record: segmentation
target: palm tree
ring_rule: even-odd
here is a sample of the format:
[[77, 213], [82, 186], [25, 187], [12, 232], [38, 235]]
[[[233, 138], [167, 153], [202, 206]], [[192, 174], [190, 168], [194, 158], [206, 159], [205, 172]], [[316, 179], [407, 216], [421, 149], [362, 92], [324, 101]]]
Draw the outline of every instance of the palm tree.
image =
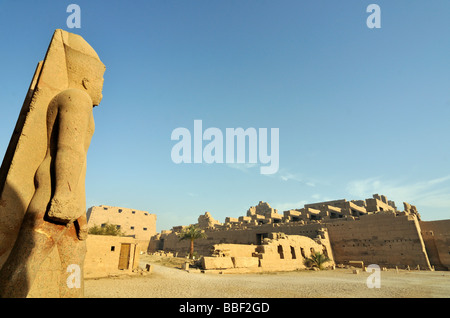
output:
[[316, 267], [320, 270], [322, 270], [324, 267], [324, 263], [329, 262], [330, 260], [328, 257], [323, 254], [319, 252], [314, 252], [316, 253], [312, 253], [310, 257], [305, 259], [304, 262], [305, 265], [309, 267]]
[[199, 239], [203, 239], [207, 237], [203, 230], [202, 230], [195, 225], [191, 225], [188, 227], [183, 229], [178, 235], [179, 239], [182, 240], [190, 240], [190, 244], [189, 257], [191, 259], [193, 258], [194, 248], [194, 240]]

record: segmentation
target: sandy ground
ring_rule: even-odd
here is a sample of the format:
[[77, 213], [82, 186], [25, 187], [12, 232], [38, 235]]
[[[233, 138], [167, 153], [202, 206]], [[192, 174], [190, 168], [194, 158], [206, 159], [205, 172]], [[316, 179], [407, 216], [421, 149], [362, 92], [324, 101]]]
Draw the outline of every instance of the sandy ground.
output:
[[[153, 273], [145, 276], [135, 275], [122, 276], [110, 278], [92, 279], [85, 281], [85, 297], [90, 298], [216, 298], [277, 298], [312, 297], [353, 298], [357, 297], [370, 298], [396, 298], [409, 297], [432, 298], [450, 298], [450, 272], [412, 271], [401, 270], [397, 273], [394, 269], [380, 272], [381, 288], [368, 288], [366, 282], [370, 274], [365, 272], [354, 274], [351, 269], [342, 269], [319, 271], [304, 271], [257, 274], [207, 274], [196, 272], [187, 272], [182, 270], [153, 263]], [[150, 261], [144, 257], [141, 261], [142, 268]]]

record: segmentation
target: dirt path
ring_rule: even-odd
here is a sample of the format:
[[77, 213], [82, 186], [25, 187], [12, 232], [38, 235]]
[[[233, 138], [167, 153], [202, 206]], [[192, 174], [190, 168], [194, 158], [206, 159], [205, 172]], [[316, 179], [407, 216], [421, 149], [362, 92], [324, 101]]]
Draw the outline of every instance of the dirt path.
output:
[[450, 272], [412, 271], [400, 271], [390, 270], [381, 272], [381, 288], [367, 288], [366, 281], [370, 274], [365, 272], [353, 274], [351, 269], [341, 269], [322, 271], [303, 271], [279, 273], [255, 274], [212, 274], [192, 273], [169, 267], [153, 264], [154, 268], [152, 274], [145, 276], [126, 276], [85, 281], [85, 297], [112, 298], [212, 298], [279, 298], [302, 297], [331, 297], [335, 298], [348, 297], [389, 297], [393, 298], [410, 297], [419, 297], [424, 298], [441, 297], [450, 298]]

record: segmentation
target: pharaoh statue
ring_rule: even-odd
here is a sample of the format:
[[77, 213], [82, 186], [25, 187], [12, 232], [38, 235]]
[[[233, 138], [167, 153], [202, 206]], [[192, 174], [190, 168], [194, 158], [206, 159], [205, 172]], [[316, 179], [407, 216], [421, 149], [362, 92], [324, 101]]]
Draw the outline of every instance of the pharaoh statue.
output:
[[25, 100], [0, 170], [0, 297], [83, 297], [83, 266], [86, 249], [87, 230], [85, 188], [86, 156], [94, 130], [93, 107], [98, 106], [102, 98], [103, 76], [105, 67], [94, 50], [81, 36], [57, 29], [54, 33], [44, 61], [39, 62]]

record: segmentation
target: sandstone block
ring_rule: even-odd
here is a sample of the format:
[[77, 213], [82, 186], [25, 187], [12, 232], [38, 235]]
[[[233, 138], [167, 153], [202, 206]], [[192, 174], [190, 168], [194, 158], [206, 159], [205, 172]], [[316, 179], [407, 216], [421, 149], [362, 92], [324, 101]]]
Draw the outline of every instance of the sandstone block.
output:
[[259, 259], [255, 257], [233, 257], [232, 259], [235, 268], [241, 268], [258, 267], [259, 265]]
[[234, 266], [233, 262], [231, 257], [203, 257], [201, 261], [202, 267], [203, 269], [208, 270], [233, 268]]
[[184, 262], [186, 263], [182, 264], [182, 269], [185, 270], [189, 270], [189, 268], [190, 264], [188, 262]]

